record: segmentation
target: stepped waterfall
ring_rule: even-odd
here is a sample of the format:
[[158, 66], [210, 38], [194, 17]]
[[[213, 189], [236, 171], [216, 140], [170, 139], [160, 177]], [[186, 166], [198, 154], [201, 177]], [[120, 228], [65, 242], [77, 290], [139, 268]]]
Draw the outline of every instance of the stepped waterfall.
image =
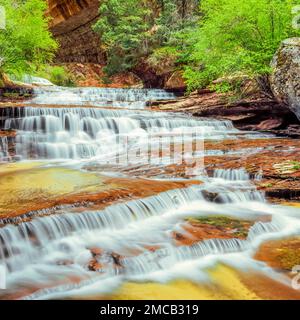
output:
[[[262, 262], [254, 259], [255, 253], [263, 242], [273, 239], [281, 239], [287, 236], [300, 233], [299, 209], [269, 203], [263, 191], [257, 189], [254, 182], [262, 177], [258, 175], [253, 178], [244, 167], [233, 169], [216, 169], [209, 173], [204, 170], [198, 176], [167, 175], [169, 166], [181, 167], [179, 162], [165, 161], [163, 157], [157, 163], [133, 162], [129, 166], [116, 164], [113, 157], [139, 151], [146, 160], [148, 156], [149, 142], [160, 143], [164, 139], [172, 137], [172, 147], [185, 142], [185, 136], [192, 141], [217, 142], [225, 140], [254, 140], [267, 135], [238, 131], [230, 121], [191, 117], [184, 114], [154, 111], [147, 107], [147, 102], [153, 100], [175, 99], [175, 95], [162, 90], [40, 87], [35, 90], [35, 97], [21, 106], [0, 108], [1, 128], [6, 132], [15, 132], [14, 136], [0, 138], [0, 163], [12, 164], [16, 161], [26, 165], [38, 164], [47, 169], [68, 168], [88, 175], [98, 169], [97, 174], [107, 175], [116, 183], [121, 179], [143, 179], [140, 186], [147, 181], [155, 184], [198, 182], [188, 186], [156, 191], [146, 196], [136, 196], [118, 201], [112, 200], [98, 207], [86, 201], [86, 207], [77, 208], [75, 204], [51, 205], [44, 209], [24, 211], [18, 221], [17, 216], [0, 218], [0, 264], [6, 267], [8, 293], [21, 299], [53, 299], [98, 296], [109, 294], [127, 282], [156, 282], [163, 283], [178, 279], [184, 279], [197, 282], [208, 281], [209, 276], [206, 271], [210, 266], [223, 263], [243, 271], [249, 268], [270, 277], [275, 277], [276, 272]], [[189, 233], [190, 221], [225, 217], [242, 221], [247, 220], [250, 225], [246, 236], [237, 236], [234, 228], [232, 236], [201, 239], [193, 238]], [[195, 150], [193, 155], [207, 157], [218, 155], [220, 151], [211, 149]], [[182, 238], [189, 239], [190, 243], [179, 243]], [[96, 272], [91, 266], [91, 261], [97, 264]], [[277, 276], [283, 284], [287, 279]], [[41, 193], [40, 202], [46, 201]]]

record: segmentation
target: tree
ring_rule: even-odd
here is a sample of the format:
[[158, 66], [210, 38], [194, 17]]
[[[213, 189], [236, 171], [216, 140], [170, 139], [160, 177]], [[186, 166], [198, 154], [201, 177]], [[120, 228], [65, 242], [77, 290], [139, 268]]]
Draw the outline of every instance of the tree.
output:
[[0, 31], [0, 55], [1, 59], [0, 66], [0, 74], [6, 73], [19, 75], [25, 73], [33, 73], [51, 60], [57, 47], [57, 44], [48, 30], [48, 22], [44, 14], [48, 4], [43, 0], [1, 0], [1, 6], [5, 7], [6, 15], [6, 29]]
[[93, 29], [100, 34], [103, 48], [107, 54], [107, 63], [106, 72], [110, 75], [130, 69], [136, 62], [139, 57], [147, 54], [149, 49], [150, 32], [149, 31], [151, 25], [152, 13], [151, 9], [147, 5], [146, 1], [136, 0], [128, 0], [124, 1], [114, 0], [105, 0], [101, 2], [99, 11], [100, 17]]
[[[101, 2], [99, 11], [100, 17], [93, 29], [99, 33], [103, 47], [107, 54], [107, 63], [106, 72], [110, 75], [131, 69], [139, 62], [141, 58], [147, 58], [154, 54], [153, 61], [161, 62], [156, 58], [166, 57], [170, 52], [174, 52], [178, 47], [182, 48], [184, 41], [181, 33], [194, 23], [193, 15], [197, 10], [199, 0], [126, 0], [122, 1], [114, 0], [105, 0]], [[177, 59], [177, 53], [173, 56]], [[165, 47], [166, 49], [160, 50]]]
[[300, 31], [292, 29], [292, 22], [291, 9], [296, 2], [289, 0], [249, 0], [245, 1], [237, 0], [202, 0], [201, 5], [201, 10], [203, 17], [200, 22], [199, 26], [192, 31], [188, 37], [193, 40], [190, 49], [191, 55], [185, 72], [185, 76], [190, 90], [208, 85], [212, 80], [229, 75], [243, 73], [254, 77], [258, 75], [267, 74], [270, 70], [270, 62], [281, 41], [286, 38], [298, 35]]

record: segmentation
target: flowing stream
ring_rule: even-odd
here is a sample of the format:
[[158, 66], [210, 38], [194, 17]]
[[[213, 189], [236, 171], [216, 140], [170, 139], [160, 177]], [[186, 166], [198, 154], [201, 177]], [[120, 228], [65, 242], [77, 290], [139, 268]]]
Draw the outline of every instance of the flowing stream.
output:
[[[300, 234], [299, 209], [269, 204], [263, 193], [257, 190], [250, 176], [244, 168], [229, 170], [218, 169], [208, 176], [204, 170], [190, 177], [170, 176], [164, 175], [164, 168], [173, 164], [179, 165], [182, 158], [164, 159], [150, 164], [161, 169], [159, 175], [148, 178], [163, 185], [167, 181], [197, 180], [202, 183], [184, 188], [166, 191], [145, 197], [110, 204], [103, 208], [87, 208], [76, 213], [72, 207], [54, 208], [47, 214], [31, 213], [30, 218], [14, 224], [8, 219], [1, 219], [0, 238], [0, 263], [7, 269], [7, 287], [11, 295], [30, 287], [28, 293], [18, 296], [30, 299], [50, 299], [104, 295], [112, 292], [123, 283], [131, 281], [146, 282], [166, 282], [176, 279], [186, 279], [194, 281], [210, 281], [206, 269], [222, 262], [241, 270], [250, 268], [285, 283], [286, 279], [261, 262], [254, 260], [253, 255], [264, 241]], [[139, 165], [146, 170], [150, 165], [146, 161], [150, 142], [161, 143], [158, 139], [172, 137], [172, 144], [200, 140], [221, 141], [225, 139], [257, 139], [261, 134], [239, 132], [230, 121], [193, 118], [185, 115], [159, 112], [147, 110], [147, 100], [174, 99], [173, 94], [160, 90], [79, 88], [72, 89], [53, 87], [37, 88], [35, 98], [21, 107], [1, 109], [1, 121], [3, 130], [15, 130], [17, 135], [14, 139], [15, 157], [26, 163], [43, 160], [47, 167], [65, 166], [85, 171], [90, 165], [104, 175], [110, 172], [113, 177], [131, 177], [129, 167]], [[173, 233], [187, 235], [187, 219], [216, 216], [253, 221], [246, 238], [210, 239], [194, 241], [192, 245], [177, 245]], [[114, 162], [114, 158], [128, 153], [128, 145], [131, 154], [137, 150], [145, 157], [131, 162]], [[7, 137], [0, 137], [0, 159], [8, 162], [11, 158]], [[217, 154], [218, 150], [194, 150], [192, 155], [205, 156]], [[101, 267], [96, 271], [90, 269], [89, 263], [94, 259]], [[90, 248], [98, 248], [102, 254], [95, 255]], [[140, 178], [135, 172], [134, 179]], [[215, 194], [212, 199], [208, 194]]]

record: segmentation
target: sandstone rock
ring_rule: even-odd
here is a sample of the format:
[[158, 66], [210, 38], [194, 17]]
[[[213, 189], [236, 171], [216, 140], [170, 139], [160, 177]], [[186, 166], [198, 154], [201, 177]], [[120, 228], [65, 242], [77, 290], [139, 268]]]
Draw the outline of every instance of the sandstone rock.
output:
[[101, 270], [103, 266], [95, 259], [93, 259], [89, 262], [88, 269], [91, 271], [99, 271]]
[[164, 86], [165, 80], [165, 75], [159, 75], [155, 69], [153, 69], [152, 65], [151, 67], [146, 59], [140, 59], [138, 64], [135, 67], [133, 71], [136, 76], [140, 78], [143, 82], [145, 88], [159, 88]]
[[261, 89], [258, 82], [254, 79], [246, 79], [243, 83], [242, 88], [241, 86], [241, 91], [242, 97], [248, 97], [255, 96], [255, 95], [260, 93]]
[[143, 81], [135, 74], [132, 72], [127, 72], [127, 73], [116, 75], [112, 77], [113, 84], [114, 83], [119, 84], [120, 87], [124, 87], [142, 89], [144, 86]]
[[121, 73], [115, 75], [109, 78], [107, 76], [103, 70], [104, 64], [88, 63], [83, 64], [74, 62], [75, 63], [63, 63], [64, 68], [72, 75], [72, 80], [77, 86], [84, 87], [100, 87], [123, 88], [143, 88], [143, 82], [138, 76], [131, 72]]
[[93, 247], [94, 248], [90, 248], [90, 251], [93, 257], [95, 258], [100, 257], [103, 253], [104, 252], [101, 248]]
[[280, 47], [274, 57], [271, 64], [273, 72], [270, 78], [271, 86], [273, 92], [277, 100], [282, 104], [288, 107], [291, 111], [295, 113], [298, 119], [300, 120], [300, 38], [291, 38], [283, 41]]
[[219, 85], [230, 84], [233, 88], [237, 88], [241, 96], [241, 98], [245, 98], [249, 96], [253, 98], [257, 95], [258, 97], [262, 93], [262, 89], [260, 86], [258, 79], [252, 78], [247, 75], [243, 74], [237, 74], [233, 75], [219, 78], [213, 81], [212, 82], [212, 87], [213, 89], [214, 85]]
[[48, 0], [48, 8], [46, 15], [51, 18], [50, 25], [50, 29], [54, 36], [60, 44], [56, 57], [56, 62], [59, 63], [73, 62], [86, 63], [105, 63], [105, 55], [101, 47], [99, 36], [93, 31], [92, 27], [98, 19], [99, 11], [99, 0], [86, 0], [82, 1], [64, 0]]
[[266, 262], [270, 267], [288, 271], [292, 270], [294, 266], [299, 265], [300, 261], [300, 249], [299, 251], [300, 244], [300, 240], [299, 236], [294, 238], [289, 238], [281, 240], [275, 240], [269, 241], [261, 245], [258, 251], [255, 255], [255, 259]]
[[279, 119], [280, 118], [276, 119], [270, 119], [263, 121], [258, 125], [257, 124], [256, 130], [269, 130], [278, 128], [282, 125], [283, 121], [283, 119]]
[[166, 82], [165, 87], [166, 88], [164, 89], [185, 91], [186, 87], [186, 85], [182, 75], [182, 72], [180, 71], [175, 71]]

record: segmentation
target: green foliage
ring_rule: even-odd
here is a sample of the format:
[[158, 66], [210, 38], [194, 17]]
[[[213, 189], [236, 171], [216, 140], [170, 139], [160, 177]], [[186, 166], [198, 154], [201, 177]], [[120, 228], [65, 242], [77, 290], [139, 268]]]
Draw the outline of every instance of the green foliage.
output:
[[228, 82], [225, 81], [217, 84], [214, 84], [210, 85], [210, 87], [212, 90], [217, 92], [218, 93], [226, 93], [232, 91], [233, 87], [232, 89], [232, 84]]
[[6, 30], [0, 30], [0, 73], [20, 75], [25, 73], [32, 74], [37, 71], [44, 65], [50, 61], [53, 57], [57, 44], [53, 39], [48, 29], [48, 22], [44, 15], [45, 11], [47, 7], [47, 3], [43, 0], [1, 0], [0, 5], [5, 7], [6, 15]]
[[70, 74], [64, 67], [58, 66], [54, 66], [52, 67], [48, 67], [48, 72], [49, 76], [46, 76], [51, 82], [57, 85], [67, 87], [71, 87], [75, 85], [71, 75]]
[[191, 31], [190, 35], [193, 40], [190, 49], [191, 55], [186, 67], [184, 76], [190, 90], [206, 86], [213, 80], [217, 78], [238, 73], [243, 73], [254, 77], [258, 75], [266, 74], [270, 72], [270, 62], [281, 41], [286, 38], [298, 35], [298, 31], [292, 28], [292, 21], [291, 8], [298, 2], [289, 0], [249, 0], [245, 1], [237, 0], [202, 0], [200, 9], [203, 16], [198, 27]]
[[110, 75], [130, 69], [135, 64], [138, 57], [148, 54], [148, 42], [150, 39], [150, 34], [149, 32], [151, 16], [151, 10], [145, 5], [145, 1], [135, 0], [128, 0], [124, 1], [114, 0], [105, 0], [101, 2], [99, 11], [100, 15], [100, 18], [94, 27], [94, 30], [100, 34], [101, 39], [103, 46], [107, 53], [107, 63], [106, 72]]
[[[60, 86], [68, 87], [72, 87], [75, 86], [75, 81], [74, 77], [65, 67], [61, 66], [58, 66], [46, 65], [38, 69], [40, 70], [32, 75], [46, 79], [50, 81], [54, 84]], [[22, 81], [22, 79], [19, 80]]]
[[[292, 28], [292, 7], [297, 4], [297, 0], [250, 0], [246, 1], [236, 0], [139, 0], [103, 0], [100, 9], [100, 18], [94, 28], [100, 35], [104, 48], [107, 52], [107, 58], [108, 62], [106, 70], [108, 75], [132, 69], [137, 63], [143, 59], [155, 70], [158, 75], [178, 69], [185, 68], [184, 77], [190, 91], [209, 85], [215, 79], [238, 74], [253, 77], [268, 74], [270, 70], [270, 62], [280, 43], [283, 39], [299, 35], [299, 31]], [[216, 90], [223, 92], [231, 91], [237, 84], [223, 83], [216, 86]]]
[[179, 57], [179, 53], [177, 49], [174, 47], [165, 46], [154, 50], [147, 60], [149, 65], [155, 70], [157, 74], [163, 74], [167, 72], [169, 72], [173, 70]]
[[182, 48], [187, 40], [185, 36], [187, 28], [194, 27], [198, 17], [198, 0], [163, 0], [158, 2], [160, 6], [160, 11], [159, 15], [155, 18], [155, 24], [157, 27], [157, 31], [154, 36], [156, 39], [157, 44], [164, 46], [164, 45], [173, 46], [177, 48]]
[[239, 220], [231, 217], [223, 216], [217, 216], [211, 215], [213, 216], [202, 216], [190, 218], [185, 219], [193, 224], [194, 223], [199, 224], [197, 223], [213, 226], [221, 230], [233, 230], [232, 235], [236, 237], [240, 237], [244, 238], [247, 237], [249, 228], [251, 226], [251, 222], [246, 220]]
[[297, 161], [295, 161], [294, 164], [293, 169], [296, 170], [300, 170], [300, 163]]
[[[197, 6], [198, 0], [127, 0], [123, 1], [115, 0], [105, 0], [101, 2], [99, 11], [100, 15], [98, 22], [94, 25], [94, 30], [99, 33], [103, 47], [107, 54], [107, 65], [105, 71], [110, 76], [116, 73], [132, 69], [141, 59], [149, 58], [148, 62], [153, 66], [160, 68], [157, 64], [162, 63], [168, 67], [176, 65], [174, 60], [180, 59], [182, 50], [186, 41], [186, 37], [183, 34], [187, 27], [192, 25], [196, 21], [192, 18]], [[168, 53], [172, 56], [167, 57]]]

